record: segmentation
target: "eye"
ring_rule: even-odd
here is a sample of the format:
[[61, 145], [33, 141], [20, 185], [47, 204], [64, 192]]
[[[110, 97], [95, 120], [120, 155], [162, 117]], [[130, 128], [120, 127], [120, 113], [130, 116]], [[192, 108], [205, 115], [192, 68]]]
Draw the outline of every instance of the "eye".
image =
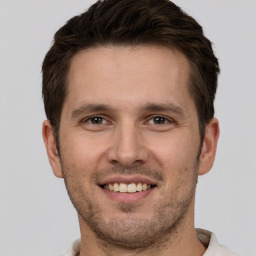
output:
[[157, 125], [169, 123], [172, 121], [162, 116], [154, 116], [154, 117], [150, 119], [148, 123], [153, 125]]
[[85, 122], [92, 124], [98, 125], [102, 124], [106, 124], [107, 122], [105, 119], [99, 116], [94, 116], [92, 117], [91, 117], [85, 120]]
[[79, 124], [82, 128], [88, 131], [100, 131], [108, 129], [111, 125], [112, 124], [108, 119], [101, 116], [96, 116], [96, 115], [94, 116], [90, 116], [81, 120]]

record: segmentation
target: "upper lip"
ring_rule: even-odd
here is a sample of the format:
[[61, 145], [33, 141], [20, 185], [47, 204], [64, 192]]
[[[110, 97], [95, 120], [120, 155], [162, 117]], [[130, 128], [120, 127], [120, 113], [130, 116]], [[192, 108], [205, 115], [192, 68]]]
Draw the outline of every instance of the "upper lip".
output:
[[102, 186], [102, 185], [118, 183], [122, 183], [129, 184], [133, 183], [137, 184], [139, 183], [151, 185], [157, 185], [157, 182], [156, 182], [151, 179], [147, 177], [139, 176], [112, 176], [114, 177], [109, 177], [105, 179], [98, 183], [98, 185]]

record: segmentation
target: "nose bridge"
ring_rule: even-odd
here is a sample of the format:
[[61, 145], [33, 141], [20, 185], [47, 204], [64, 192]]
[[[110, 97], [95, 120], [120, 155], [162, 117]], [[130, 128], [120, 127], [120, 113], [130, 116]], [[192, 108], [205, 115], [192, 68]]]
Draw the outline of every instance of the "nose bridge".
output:
[[118, 163], [124, 166], [131, 166], [137, 163], [142, 163], [146, 161], [148, 157], [147, 151], [143, 143], [143, 139], [140, 133], [139, 129], [136, 124], [128, 120], [126, 120], [118, 125], [116, 127], [112, 145], [108, 155], [109, 161], [113, 162]]

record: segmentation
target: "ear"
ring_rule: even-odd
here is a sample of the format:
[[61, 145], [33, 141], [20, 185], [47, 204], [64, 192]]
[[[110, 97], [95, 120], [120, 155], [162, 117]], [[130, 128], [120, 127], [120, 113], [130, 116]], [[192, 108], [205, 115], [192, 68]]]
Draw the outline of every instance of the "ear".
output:
[[197, 174], [202, 175], [208, 172], [212, 168], [216, 153], [217, 145], [218, 140], [220, 131], [219, 128], [219, 123], [217, 119], [213, 118], [210, 122], [210, 123], [206, 125], [205, 130], [205, 134], [201, 151], [199, 162], [199, 170]]
[[56, 141], [54, 136], [53, 133], [53, 129], [51, 125], [49, 120], [47, 120], [43, 122], [42, 128], [42, 132], [43, 138], [45, 145], [49, 161], [53, 171], [56, 177], [63, 178], [60, 159], [56, 145]]

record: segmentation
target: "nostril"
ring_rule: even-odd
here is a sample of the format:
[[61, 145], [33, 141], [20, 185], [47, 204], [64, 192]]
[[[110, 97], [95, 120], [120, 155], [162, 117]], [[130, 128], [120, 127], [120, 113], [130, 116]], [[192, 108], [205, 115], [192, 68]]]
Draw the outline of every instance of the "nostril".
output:
[[110, 162], [111, 164], [116, 165], [120, 163], [116, 160], [114, 159], [111, 159]]

